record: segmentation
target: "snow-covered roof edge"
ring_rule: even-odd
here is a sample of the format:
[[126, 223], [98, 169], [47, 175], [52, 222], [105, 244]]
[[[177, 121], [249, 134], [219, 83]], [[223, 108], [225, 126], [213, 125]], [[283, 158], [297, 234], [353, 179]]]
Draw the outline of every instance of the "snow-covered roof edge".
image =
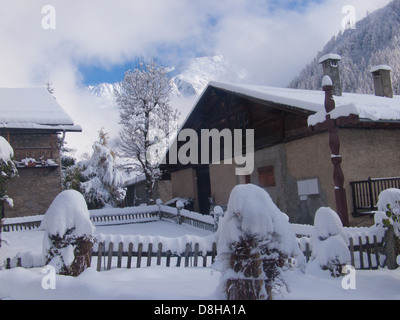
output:
[[[212, 86], [224, 90], [265, 101], [288, 106], [300, 109], [307, 111], [316, 112], [320, 111], [323, 106], [324, 98], [323, 99], [324, 91], [319, 91], [296, 89], [277, 87], [250, 85], [233, 84], [211, 81], [208, 86]], [[308, 97], [305, 100], [304, 97]]]
[[21, 129], [42, 130], [49, 131], [70, 132], [82, 132], [82, 127], [79, 125], [44, 125], [32, 123], [0, 123], [0, 128], [5, 129]]
[[83, 129], [74, 123], [73, 119], [68, 115], [58, 102], [55, 97], [50, 94], [46, 88], [42, 87], [33, 87], [29, 88], [0, 88], [0, 128], [53, 130], [62, 131], [67, 131], [79, 132]]
[[[314, 114], [309, 117], [309, 125], [312, 126], [326, 119], [326, 113], [324, 107], [325, 94], [323, 91], [303, 90], [286, 88], [239, 85], [226, 83], [210, 82], [208, 86], [211, 86], [267, 101], [313, 112]], [[396, 96], [392, 99], [366, 94], [344, 93], [341, 97], [335, 95], [336, 109], [330, 113], [332, 118], [338, 118], [342, 116], [348, 116], [352, 114], [358, 115], [361, 120], [374, 121], [400, 122], [400, 96]]]

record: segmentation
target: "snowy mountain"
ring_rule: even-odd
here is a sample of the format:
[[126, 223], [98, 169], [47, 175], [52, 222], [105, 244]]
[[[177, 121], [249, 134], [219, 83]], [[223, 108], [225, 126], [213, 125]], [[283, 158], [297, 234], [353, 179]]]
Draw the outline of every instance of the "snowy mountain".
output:
[[[177, 67], [172, 67], [169, 73], [172, 81], [172, 99], [176, 97], [190, 97], [199, 95], [210, 81], [227, 81], [232, 82], [239, 81], [246, 76], [246, 72], [242, 70], [239, 70], [228, 61], [220, 55], [209, 57], [204, 57], [194, 58], [190, 60], [184, 65]], [[110, 84], [108, 83], [103, 83], [96, 86], [90, 86], [86, 88], [91, 94], [98, 98], [114, 101], [114, 90], [119, 88], [119, 83]]]
[[112, 84], [108, 83], [101, 83], [101, 84], [94, 86], [88, 86], [87, 89], [90, 93], [96, 97], [103, 97], [113, 99], [114, 95], [114, 90], [119, 87], [119, 83]]
[[323, 49], [305, 69], [288, 85], [293, 88], [317, 90], [321, 90], [322, 68], [318, 63], [319, 58], [324, 55], [330, 53], [334, 53], [339, 54], [342, 58], [341, 65], [341, 76], [342, 88], [344, 92], [368, 93], [374, 93], [373, 80], [370, 71], [373, 66], [380, 65], [389, 65], [393, 69], [392, 76], [393, 87], [396, 94], [400, 94], [400, 0], [394, 0], [385, 7], [370, 14], [365, 18], [356, 24], [356, 29], [349, 29], [333, 38], [327, 43]]
[[240, 80], [246, 77], [246, 72], [243, 70], [239, 70], [221, 55], [217, 55], [212, 57], [203, 57], [191, 59], [189, 62], [178, 75], [172, 77], [173, 85], [173, 95], [186, 97], [201, 94], [209, 81], [219, 81], [240, 82]]

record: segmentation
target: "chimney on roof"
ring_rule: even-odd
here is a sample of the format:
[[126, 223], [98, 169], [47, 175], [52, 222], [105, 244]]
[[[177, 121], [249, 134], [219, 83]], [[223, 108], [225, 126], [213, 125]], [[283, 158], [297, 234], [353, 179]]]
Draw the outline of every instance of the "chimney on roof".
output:
[[322, 58], [318, 61], [321, 65], [322, 63], [324, 76], [328, 76], [331, 78], [333, 85], [333, 94], [336, 96], [342, 96], [342, 91], [340, 79], [339, 66], [339, 62], [341, 59], [340, 55], [330, 53], [321, 57]]
[[392, 69], [389, 66], [385, 65], [380, 65], [372, 68], [370, 72], [372, 73], [374, 80], [375, 95], [378, 96], [384, 97], [393, 98], [393, 90], [391, 78], [391, 73]]

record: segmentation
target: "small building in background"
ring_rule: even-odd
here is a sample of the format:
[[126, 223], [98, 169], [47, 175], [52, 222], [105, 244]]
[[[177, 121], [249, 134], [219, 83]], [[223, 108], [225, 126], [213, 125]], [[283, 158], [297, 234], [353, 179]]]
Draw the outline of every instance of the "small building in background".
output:
[[62, 180], [60, 148], [67, 132], [81, 132], [82, 130], [62, 108], [46, 88], [0, 88], [0, 135], [7, 139], [14, 151], [14, 158], [20, 175], [8, 185], [8, 194], [14, 201], [14, 208], [5, 207], [5, 217], [9, 218], [44, 214], [52, 202], [62, 189]]

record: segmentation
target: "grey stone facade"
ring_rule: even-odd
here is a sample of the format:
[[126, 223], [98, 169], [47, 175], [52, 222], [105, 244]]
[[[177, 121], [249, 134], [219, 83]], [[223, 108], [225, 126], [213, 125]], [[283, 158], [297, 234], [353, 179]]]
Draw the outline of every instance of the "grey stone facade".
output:
[[0, 134], [7, 139], [14, 150], [14, 157], [16, 161], [20, 161], [25, 158], [33, 158], [39, 162], [41, 156], [44, 160], [51, 159], [58, 165], [48, 166], [39, 164], [31, 168], [20, 165], [18, 167], [19, 176], [10, 183], [7, 188], [9, 197], [13, 199], [14, 203], [14, 208], [5, 207], [5, 218], [39, 215], [45, 214], [48, 208], [56, 196], [61, 192], [62, 182], [62, 178], [60, 162], [60, 152], [58, 146], [58, 134], [46, 132], [42, 133], [37, 133], [25, 131], [7, 133], [1, 132]]

